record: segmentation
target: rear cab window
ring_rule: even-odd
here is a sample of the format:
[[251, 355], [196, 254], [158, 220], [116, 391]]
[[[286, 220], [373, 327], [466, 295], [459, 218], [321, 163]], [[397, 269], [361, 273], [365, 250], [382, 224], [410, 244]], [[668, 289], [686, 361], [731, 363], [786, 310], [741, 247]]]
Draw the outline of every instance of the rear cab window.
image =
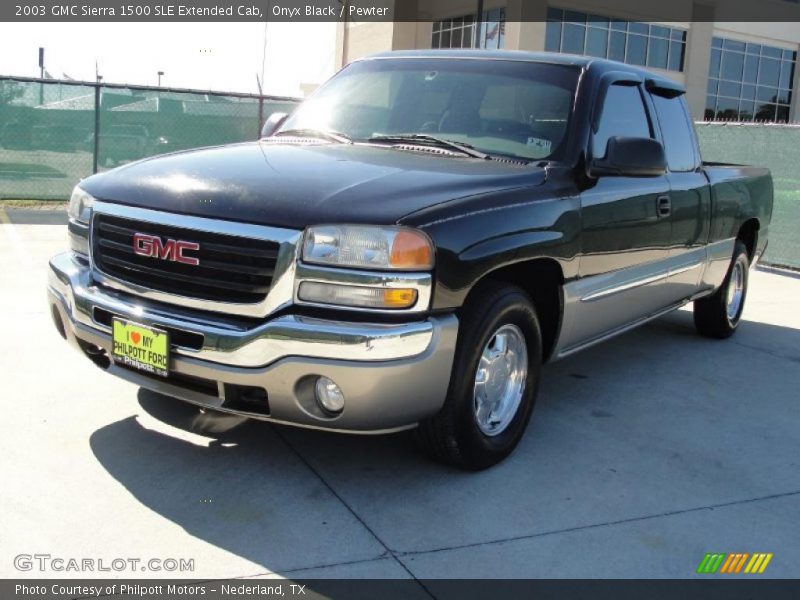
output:
[[662, 135], [669, 171], [674, 172], [686, 172], [695, 170], [699, 165], [699, 158], [696, 151], [695, 137], [686, 107], [683, 94], [664, 94], [653, 92], [651, 96]]

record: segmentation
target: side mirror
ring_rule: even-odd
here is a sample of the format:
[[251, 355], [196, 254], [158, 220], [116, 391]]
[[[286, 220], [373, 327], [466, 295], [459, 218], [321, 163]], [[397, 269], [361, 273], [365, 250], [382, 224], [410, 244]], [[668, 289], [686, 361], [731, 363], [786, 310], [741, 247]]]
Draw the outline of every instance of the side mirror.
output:
[[274, 112], [266, 120], [261, 130], [260, 139], [263, 139], [271, 136], [281, 126], [288, 116], [288, 113], [278, 112]]
[[606, 156], [600, 159], [593, 159], [589, 166], [589, 176], [596, 177], [605, 175], [616, 176], [639, 177], [653, 177], [663, 175], [666, 171], [666, 158], [663, 146], [660, 142], [649, 138], [611, 137], [608, 142]]

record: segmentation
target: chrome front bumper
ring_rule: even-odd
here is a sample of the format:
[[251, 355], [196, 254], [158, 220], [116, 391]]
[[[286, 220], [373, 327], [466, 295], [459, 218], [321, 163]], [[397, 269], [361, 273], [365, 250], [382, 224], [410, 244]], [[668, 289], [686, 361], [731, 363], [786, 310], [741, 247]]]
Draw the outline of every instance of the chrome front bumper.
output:
[[[107, 370], [138, 385], [209, 408], [276, 422], [340, 431], [378, 433], [408, 428], [439, 411], [446, 395], [455, 348], [458, 323], [454, 314], [401, 324], [383, 324], [335, 321], [286, 315], [252, 326], [220, 316], [209, 317], [188, 309], [143, 301], [140, 297], [100, 286], [93, 281], [89, 266], [70, 252], [56, 256], [50, 262], [48, 293], [53, 315], [68, 340], [83, 351], [99, 349], [111, 357], [111, 328], [97, 315], [113, 315], [148, 325], [185, 332], [199, 342], [192, 347], [177, 345], [172, 348], [171, 370], [177, 377], [165, 380], [111, 364]], [[313, 380], [319, 376], [329, 377], [341, 387], [346, 400], [343, 412], [333, 418], [321, 412], [313, 397]], [[225, 395], [230, 386], [247, 386], [265, 389], [268, 397], [266, 410], [252, 411], [231, 408]], [[216, 395], [182, 384], [182, 376], [216, 384]]]

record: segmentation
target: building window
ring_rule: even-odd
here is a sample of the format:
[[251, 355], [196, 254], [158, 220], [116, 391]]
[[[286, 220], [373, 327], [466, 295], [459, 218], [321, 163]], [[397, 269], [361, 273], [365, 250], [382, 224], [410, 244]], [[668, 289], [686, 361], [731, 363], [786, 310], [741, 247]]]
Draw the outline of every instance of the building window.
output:
[[547, 17], [545, 49], [550, 51], [594, 56], [642, 66], [682, 72], [684, 68], [684, 62], [687, 32], [682, 29], [638, 22], [623, 21], [576, 11], [549, 8]]
[[705, 117], [708, 121], [715, 119], [745, 121], [788, 122], [797, 57], [797, 52], [770, 46], [743, 42], [725, 38], [713, 37]]
[[472, 14], [433, 22], [432, 48], [475, 48], [500, 49], [504, 48], [505, 28], [505, 9], [495, 9], [484, 12], [484, 18], [483, 23], [477, 23], [477, 14]]

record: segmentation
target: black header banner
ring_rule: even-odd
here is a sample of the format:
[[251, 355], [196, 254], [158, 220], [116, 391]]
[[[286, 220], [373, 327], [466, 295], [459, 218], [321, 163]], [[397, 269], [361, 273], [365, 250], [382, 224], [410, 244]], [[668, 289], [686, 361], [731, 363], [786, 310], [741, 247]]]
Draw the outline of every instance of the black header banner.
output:
[[[393, 22], [423, 22], [450, 18], [476, 12], [478, 3], [460, 0], [110, 0], [3, 0], [0, 4], [0, 22], [203, 22]], [[636, 4], [635, 15], [628, 0], [593, 0], [581, 3], [581, 10], [587, 12], [596, 11], [598, 15], [636, 21], [675, 22], [727, 21], [744, 22], [800, 22], [800, 0], [673, 0], [666, 2], [646, 0]], [[508, 0], [505, 7], [507, 22], [546, 21], [548, 6], [562, 8], [556, 0]]]

